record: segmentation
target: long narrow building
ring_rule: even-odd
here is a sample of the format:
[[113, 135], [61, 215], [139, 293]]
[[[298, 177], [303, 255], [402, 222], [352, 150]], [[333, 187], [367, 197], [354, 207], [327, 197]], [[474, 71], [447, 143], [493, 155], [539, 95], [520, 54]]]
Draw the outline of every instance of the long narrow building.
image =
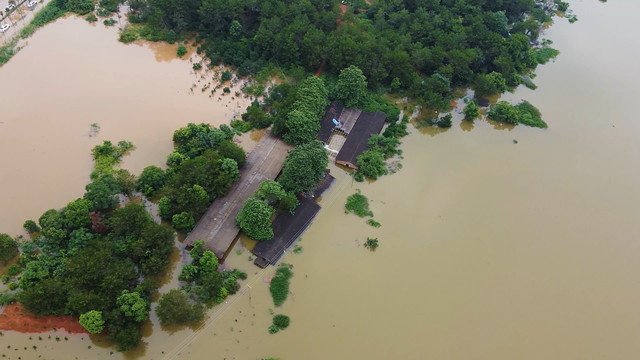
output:
[[274, 180], [279, 173], [289, 152], [293, 148], [267, 130], [255, 148], [248, 157], [246, 165], [241, 170], [241, 179], [233, 185], [226, 196], [216, 199], [185, 240], [185, 244], [190, 247], [197, 240], [203, 240], [206, 248], [214, 252], [219, 259], [223, 260], [234, 244], [240, 230], [235, 219], [247, 198], [251, 197], [262, 181], [267, 180]]

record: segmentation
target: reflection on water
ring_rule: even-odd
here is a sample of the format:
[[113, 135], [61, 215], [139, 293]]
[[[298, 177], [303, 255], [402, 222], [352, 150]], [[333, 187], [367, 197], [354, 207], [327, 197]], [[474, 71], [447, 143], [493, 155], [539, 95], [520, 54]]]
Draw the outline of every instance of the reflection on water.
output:
[[[517, 126], [496, 132], [494, 123], [475, 119], [469, 132], [456, 111], [453, 127], [437, 136], [426, 136], [416, 129], [403, 140], [403, 171], [371, 183], [355, 183], [344, 171], [331, 167], [337, 183], [322, 199], [322, 210], [302, 239], [303, 253], [285, 255], [282, 261], [294, 265], [290, 296], [281, 309], [273, 307], [267, 284], [275, 269], [257, 269], [239, 243], [224, 264], [242, 269], [250, 275], [240, 292], [215, 308], [198, 332], [182, 328], [171, 335], [155, 326], [142, 353], [124, 355], [156, 359], [257, 359], [271, 357], [287, 359], [633, 359], [639, 358], [640, 289], [637, 285], [640, 227], [636, 219], [640, 209], [640, 169], [636, 164], [640, 149], [640, 127], [632, 107], [620, 104], [633, 104], [640, 87], [635, 65], [640, 62], [640, 49], [634, 45], [640, 2], [572, 2], [580, 20], [571, 26], [562, 18], [545, 34], [563, 54], [555, 63], [540, 68], [536, 80], [538, 90], [521, 89], [504, 97], [513, 101], [525, 98], [540, 109], [550, 129], [542, 130]], [[79, 358], [123, 358], [90, 344], [84, 335], [64, 342], [28, 340], [24, 334], [4, 333], [3, 342], [28, 346], [38, 344], [38, 352], [16, 351], [15, 355], [46, 354], [47, 358], [66, 359], [70, 353]], [[374, 218], [383, 225], [375, 229], [356, 216], [344, 214], [345, 200], [358, 189], [370, 198]], [[291, 316], [291, 327], [274, 335], [267, 333], [274, 312]], [[367, 237], [378, 237], [381, 246], [372, 254], [361, 246]], [[42, 34], [76, 26], [72, 21]], [[129, 138], [126, 131], [113, 133], [116, 139]], [[70, 172], [84, 163], [64, 164]], [[101, 46], [108, 47], [112, 39], [102, 39]]]

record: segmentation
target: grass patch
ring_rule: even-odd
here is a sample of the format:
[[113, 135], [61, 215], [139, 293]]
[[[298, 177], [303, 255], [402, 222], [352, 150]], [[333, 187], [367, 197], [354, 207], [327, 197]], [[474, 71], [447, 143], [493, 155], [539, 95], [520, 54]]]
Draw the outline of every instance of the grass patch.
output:
[[381, 224], [373, 219], [368, 219], [367, 222], [367, 224], [376, 228], [382, 227], [381, 226]]
[[373, 216], [373, 212], [369, 208], [369, 201], [367, 197], [361, 194], [359, 190], [356, 193], [348, 197], [346, 205], [345, 204], [346, 212], [344, 213], [348, 213], [352, 212], [360, 217]]
[[379, 244], [378, 239], [376, 238], [367, 238], [367, 240], [364, 245], [365, 247], [366, 248], [373, 252], [374, 251], [378, 248]]
[[4, 65], [6, 63], [17, 53], [17, 49], [15, 47], [15, 42], [12, 42], [7, 45], [3, 46], [0, 47], [0, 66]]
[[287, 299], [289, 291], [289, 281], [293, 274], [293, 273], [289, 267], [282, 264], [277, 270], [275, 275], [270, 284], [270, 290], [273, 300], [275, 306], [280, 306]]

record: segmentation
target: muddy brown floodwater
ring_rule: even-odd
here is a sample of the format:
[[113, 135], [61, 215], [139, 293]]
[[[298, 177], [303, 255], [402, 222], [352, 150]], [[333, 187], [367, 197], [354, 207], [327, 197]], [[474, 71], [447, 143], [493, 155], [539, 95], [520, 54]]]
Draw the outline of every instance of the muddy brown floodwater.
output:
[[[276, 312], [291, 316], [291, 327], [277, 334], [268, 335], [272, 305], [266, 284], [274, 269], [258, 270], [249, 262], [247, 250], [234, 251], [227, 262], [250, 273], [240, 293], [212, 311], [206, 325], [197, 332], [184, 328], [171, 334], [154, 326], [144, 348], [126, 356], [154, 359], [258, 359], [271, 356], [291, 359], [640, 359], [640, 324], [639, 247], [640, 179], [640, 127], [634, 105], [640, 92], [640, 76], [634, 69], [640, 61], [640, 48], [634, 46], [640, 25], [635, 18], [640, 9], [640, 2], [628, 0], [603, 3], [590, 0], [570, 2], [579, 19], [574, 25], [561, 18], [545, 34], [562, 53], [555, 62], [539, 68], [536, 91], [521, 89], [505, 97], [515, 100], [526, 98], [541, 109], [549, 130], [500, 126], [479, 119], [472, 125], [455, 118], [454, 127], [441, 133], [414, 130], [404, 141], [403, 170], [370, 184], [354, 183], [346, 174], [332, 167], [339, 180], [322, 201], [323, 210], [301, 241], [302, 254], [288, 253], [282, 261], [295, 265], [290, 298]], [[30, 202], [10, 202], [17, 210], [31, 206], [6, 227], [80, 195], [90, 168], [89, 148], [100, 140], [83, 138], [90, 122], [102, 123], [101, 138], [130, 139], [140, 147], [127, 160], [134, 169], [155, 159], [152, 149], [143, 153], [144, 138], [165, 153], [171, 145], [163, 142], [178, 122], [141, 131], [138, 120], [183, 104], [181, 116], [190, 118], [205, 107], [183, 105], [195, 99], [181, 95], [176, 79], [160, 78], [182, 62], [155, 63], [148, 48], [115, 44], [112, 36], [71, 19], [46, 27], [7, 67], [0, 69], [3, 99], [10, 93], [13, 118], [32, 122], [31, 132], [47, 126], [26, 148], [35, 155], [27, 159], [22, 153], [26, 125], [7, 127], [6, 100], [2, 100], [2, 167], [13, 169], [8, 181], [3, 173], [3, 221], [14, 216], [5, 206], [8, 196], [29, 196]], [[25, 335], [6, 332], [0, 340], [20, 350], [0, 350], [13, 357], [60, 359], [111, 359], [124, 357], [83, 336], [70, 336], [68, 341], [30, 339]], [[74, 69], [90, 57], [95, 61], [111, 56], [112, 60], [90, 68], [110, 74], [111, 84], [158, 82], [138, 93], [134, 103], [148, 104], [123, 121], [120, 116], [96, 117], [132, 103], [132, 90], [106, 104], [83, 105], [81, 94], [101, 93], [104, 87], [80, 77]], [[374, 218], [383, 225], [378, 229], [343, 211], [346, 197], [359, 189], [370, 198]], [[54, 104], [72, 115], [76, 105], [85, 110], [76, 122], [68, 125], [61, 114], [52, 122]], [[365, 237], [378, 237], [381, 246], [373, 254], [362, 247]], [[81, 86], [91, 90], [66, 98], [54, 89], [70, 92]], [[145, 77], [124, 69], [129, 62], [150, 73]], [[31, 78], [29, 69], [48, 66], [43, 54], [55, 64]], [[68, 139], [51, 146], [49, 132]], [[118, 127], [108, 131], [112, 119]], [[54, 69], [59, 73], [51, 86]], [[65, 42], [81, 41], [72, 47]], [[167, 66], [152, 72], [153, 66]]]

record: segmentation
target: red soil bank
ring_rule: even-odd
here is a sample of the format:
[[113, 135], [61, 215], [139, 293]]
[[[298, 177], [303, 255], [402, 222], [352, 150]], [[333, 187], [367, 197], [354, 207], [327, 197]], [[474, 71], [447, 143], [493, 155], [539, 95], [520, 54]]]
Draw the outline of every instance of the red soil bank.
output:
[[27, 311], [20, 304], [16, 303], [7, 306], [4, 311], [0, 314], [0, 330], [11, 330], [26, 333], [42, 333], [51, 331], [53, 328], [60, 329], [64, 329], [70, 333], [88, 333], [75, 319], [69, 316], [47, 316], [37, 317]]

